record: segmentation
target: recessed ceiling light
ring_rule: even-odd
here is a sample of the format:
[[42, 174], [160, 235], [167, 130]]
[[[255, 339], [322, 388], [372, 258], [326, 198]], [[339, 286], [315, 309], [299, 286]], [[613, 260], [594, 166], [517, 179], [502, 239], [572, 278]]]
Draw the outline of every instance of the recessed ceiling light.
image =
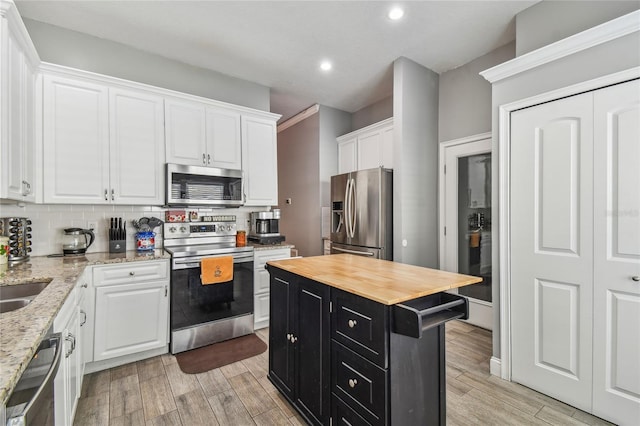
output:
[[328, 71], [332, 69], [332, 65], [330, 61], [326, 60], [324, 61], [322, 61], [320, 65], [321, 70], [326, 71]]
[[393, 20], [397, 20], [403, 17], [404, 15], [404, 11], [402, 8], [398, 7], [394, 7], [389, 11], [388, 15], [389, 19]]

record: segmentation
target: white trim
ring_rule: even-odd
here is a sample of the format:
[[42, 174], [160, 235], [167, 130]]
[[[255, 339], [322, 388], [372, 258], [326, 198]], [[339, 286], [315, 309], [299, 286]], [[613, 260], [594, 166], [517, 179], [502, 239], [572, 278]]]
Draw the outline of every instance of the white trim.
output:
[[539, 66], [596, 46], [632, 33], [640, 31], [640, 10], [638, 10], [576, 34], [520, 56], [514, 59], [481, 72], [480, 75], [490, 82], [494, 83]]
[[87, 80], [95, 83], [118, 87], [131, 90], [138, 90], [164, 97], [171, 97], [189, 101], [207, 104], [209, 106], [233, 110], [245, 115], [250, 115], [275, 120], [279, 119], [281, 115], [265, 111], [229, 103], [173, 90], [111, 76], [50, 63], [46, 62], [41, 62], [39, 69], [40, 72], [49, 73], [64, 76]]
[[5, 18], [12, 33], [22, 48], [31, 65], [37, 68], [40, 63], [40, 58], [21, 17], [13, 0], [0, 0], [0, 18]]
[[501, 360], [498, 358], [492, 356], [490, 360], [490, 374], [493, 375], [500, 377], [501, 369]]
[[530, 97], [499, 106], [498, 150], [499, 156], [499, 213], [500, 277], [500, 365], [501, 377], [506, 380], [511, 380], [511, 332], [510, 328], [511, 320], [510, 302], [511, 284], [510, 279], [511, 273], [510, 240], [510, 115], [513, 111], [542, 103], [619, 83], [640, 77], [640, 67], [636, 67], [619, 72]]
[[445, 179], [444, 175], [445, 153], [446, 149], [453, 146], [475, 142], [492, 138], [492, 132], [487, 132], [470, 136], [442, 142], [439, 145], [439, 159], [438, 168], [439, 186], [438, 190], [439, 194], [439, 217], [438, 223], [439, 243], [439, 267], [441, 270], [445, 257], [445, 247], [444, 220], [446, 212], [445, 205]]
[[319, 111], [319, 106], [320, 105], [316, 104], [288, 119], [276, 127], [278, 133], [285, 130], [290, 127], [298, 123], [315, 114]]

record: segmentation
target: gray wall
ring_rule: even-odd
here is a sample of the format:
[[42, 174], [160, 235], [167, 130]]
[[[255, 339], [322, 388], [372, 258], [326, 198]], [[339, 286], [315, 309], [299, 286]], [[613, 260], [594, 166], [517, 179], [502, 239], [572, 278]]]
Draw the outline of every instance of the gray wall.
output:
[[[500, 155], [498, 143], [499, 131], [499, 106], [505, 104], [564, 87], [631, 68], [640, 66], [640, 36], [638, 32], [591, 48], [509, 78], [494, 84], [492, 90], [493, 155], [496, 160]], [[500, 358], [500, 342], [499, 313], [500, 309], [499, 254], [499, 217], [495, 213], [492, 218], [493, 266], [493, 304], [495, 312], [493, 334], [493, 355]], [[492, 191], [492, 205], [494, 213], [499, 211], [499, 204], [498, 183], [500, 178], [497, 161], [494, 161], [492, 167], [493, 184]]]
[[149, 53], [114, 42], [33, 20], [24, 19], [25, 25], [42, 60], [48, 62], [112, 76], [218, 100], [266, 111], [270, 109], [270, 89], [265, 86], [232, 77], [213, 71], [192, 66], [154, 54]]
[[515, 42], [512, 42], [457, 68], [446, 72], [440, 75], [439, 96], [439, 113], [438, 117], [439, 141], [444, 142], [491, 131], [491, 84], [478, 73], [515, 57]]
[[320, 160], [319, 174], [320, 192], [320, 205], [326, 207], [330, 207], [330, 180], [331, 176], [336, 175], [338, 170], [337, 151], [337, 145], [336, 138], [351, 131], [352, 125], [352, 114], [344, 111], [324, 106], [320, 106], [320, 131], [319, 138]]
[[351, 131], [357, 130], [391, 117], [393, 117], [393, 95], [376, 102], [353, 113], [352, 118], [352, 127]]
[[[321, 255], [320, 215], [320, 187], [318, 183], [319, 169], [319, 149], [318, 140], [320, 114], [316, 114], [278, 133], [278, 193], [279, 201], [278, 205], [281, 210], [281, 233], [286, 236], [287, 241], [295, 245], [301, 256]], [[284, 202], [288, 198], [292, 199], [291, 205]]]
[[516, 15], [516, 52], [518, 56], [598, 25], [631, 12], [640, 8], [640, 1], [542, 1]]
[[[394, 260], [404, 263], [434, 268], [438, 268], [438, 212], [437, 208], [438, 154], [438, 74], [406, 58], [399, 58], [394, 63], [394, 91], [393, 102], [394, 124], [394, 204], [393, 208], [394, 220]], [[403, 247], [403, 240], [407, 241], [407, 246]]]

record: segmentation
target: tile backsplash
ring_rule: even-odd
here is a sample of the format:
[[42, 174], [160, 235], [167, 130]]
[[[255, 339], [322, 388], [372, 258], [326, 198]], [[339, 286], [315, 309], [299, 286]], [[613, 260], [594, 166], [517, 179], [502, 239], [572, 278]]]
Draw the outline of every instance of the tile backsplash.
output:
[[[94, 205], [27, 204], [20, 206], [13, 204], [0, 204], [0, 217], [26, 217], [32, 220], [31, 230], [32, 251], [30, 256], [42, 256], [62, 252], [62, 243], [63, 229], [71, 227], [88, 228], [88, 222], [95, 222], [99, 225], [94, 231], [97, 237], [87, 252], [107, 252], [109, 248], [108, 238], [109, 218], [114, 217], [122, 217], [127, 223], [127, 250], [135, 250], [135, 229], [131, 223], [132, 219], [137, 219], [154, 216], [164, 221], [166, 208], [151, 206], [130, 206], [116, 205], [112, 206]], [[249, 212], [269, 210], [268, 207], [255, 207], [242, 207], [234, 209], [185, 209], [198, 211], [200, 215], [236, 215], [237, 230], [249, 230]], [[156, 228], [156, 248], [163, 247], [162, 228]]]

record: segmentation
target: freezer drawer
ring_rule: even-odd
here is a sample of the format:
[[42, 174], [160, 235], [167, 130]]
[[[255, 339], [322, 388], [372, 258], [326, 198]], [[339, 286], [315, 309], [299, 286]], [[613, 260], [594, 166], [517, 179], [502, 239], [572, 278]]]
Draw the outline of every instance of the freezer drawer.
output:
[[344, 253], [357, 255], [379, 259], [386, 259], [385, 255], [386, 253], [384, 249], [380, 248], [365, 247], [355, 246], [345, 244], [341, 244], [332, 242], [330, 252], [332, 254], [344, 254]]

